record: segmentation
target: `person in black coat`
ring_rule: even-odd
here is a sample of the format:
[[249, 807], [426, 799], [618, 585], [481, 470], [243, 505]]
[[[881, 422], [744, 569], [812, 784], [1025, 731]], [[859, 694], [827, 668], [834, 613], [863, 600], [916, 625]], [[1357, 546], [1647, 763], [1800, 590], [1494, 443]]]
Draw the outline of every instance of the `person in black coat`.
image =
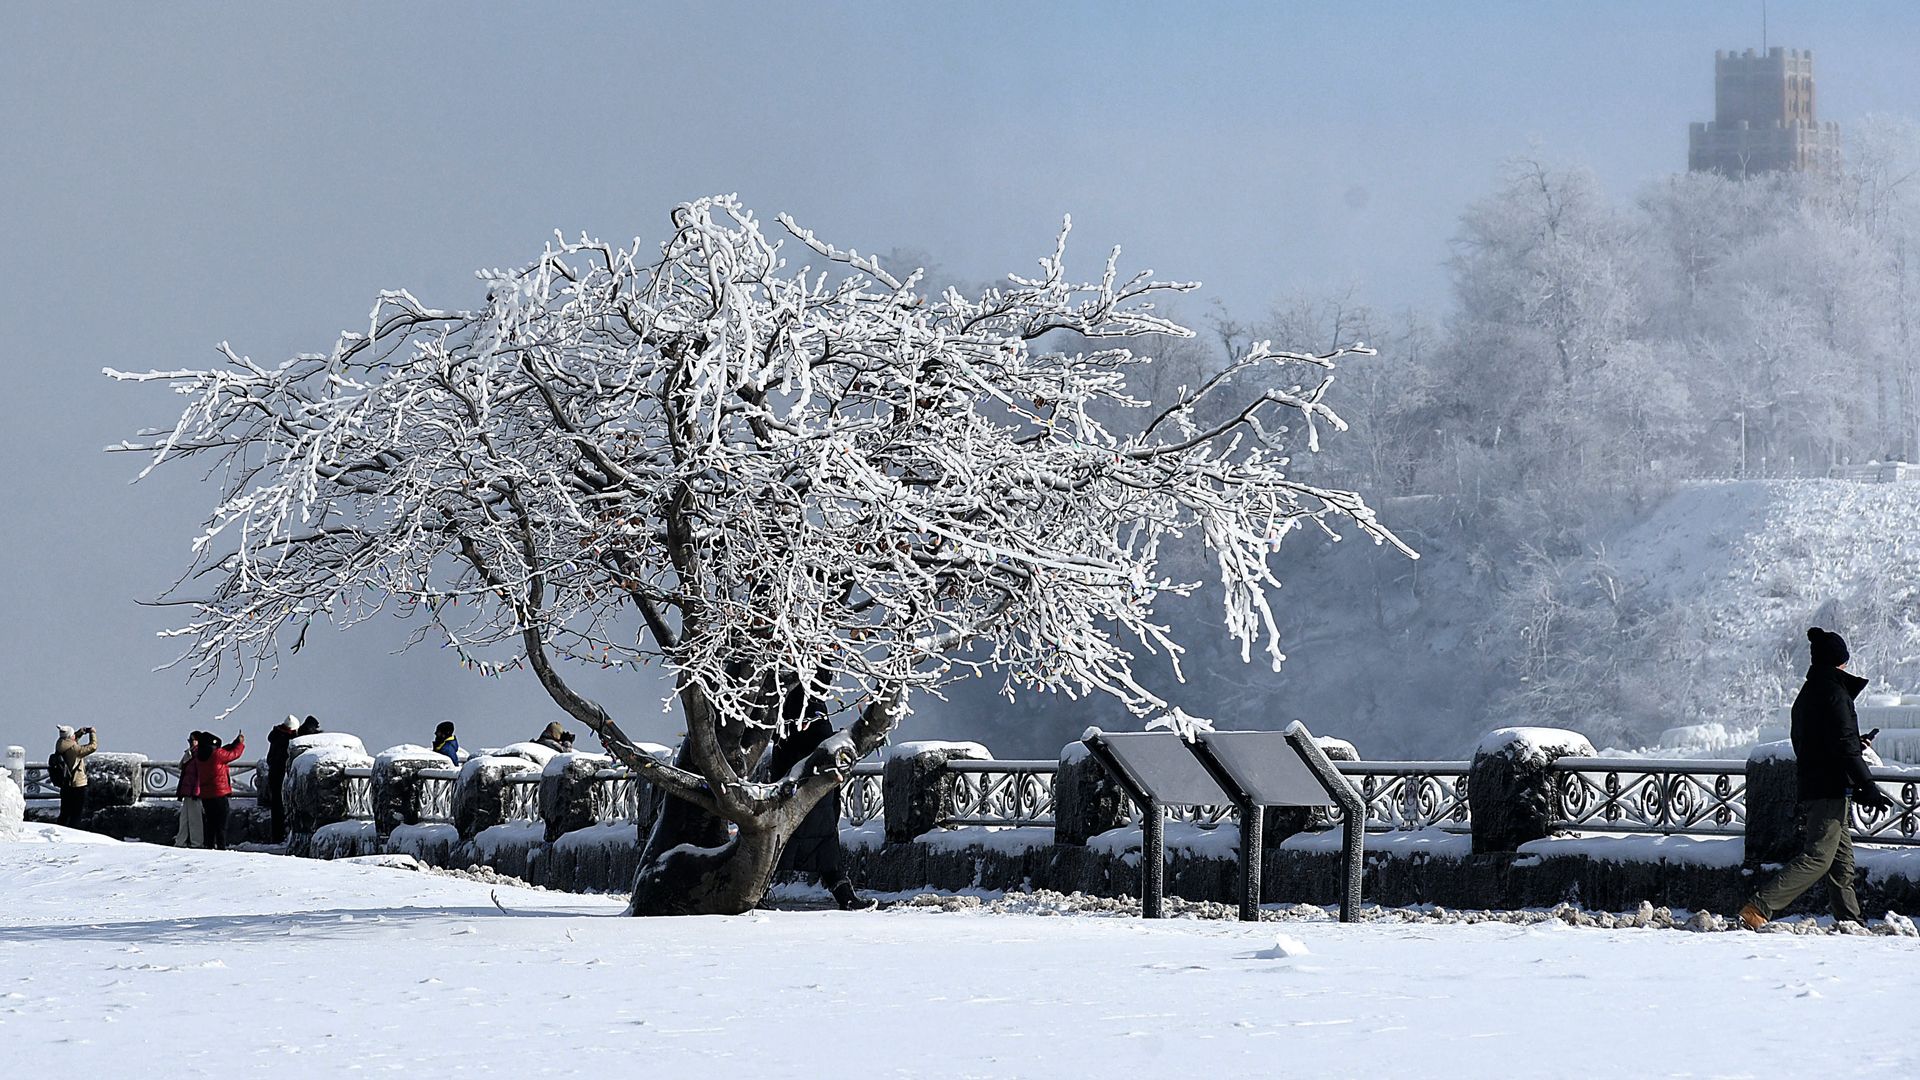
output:
[[290, 714], [283, 722], [270, 730], [268, 736], [269, 748], [266, 757], [267, 773], [264, 784], [257, 793], [271, 812], [271, 835], [273, 844], [284, 842], [286, 830], [283, 788], [289, 760], [289, 742], [295, 735], [297, 724], [296, 718]]
[[[841, 797], [837, 786], [817, 803], [797, 828], [782, 853], [777, 872], [807, 872], [817, 875], [842, 910], [863, 910], [876, 906], [872, 899], [860, 897], [855, 891], [844, 867], [839, 832]], [[817, 702], [809, 707], [809, 720], [800, 729], [775, 745], [768, 759], [768, 774], [776, 781], [817, 750], [833, 732], [834, 728]]]
[[1845, 670], [1850, 657], [1845, 641], [1837, 634], [1815, 627], [1808, 630], [1811, 663], [1805, 683], [1793, 703], [1791, 736], [1796, 758], [1798, 808], [1802, 819], [1803, 851], [1770, 882], [1758, 890], [1739, 913], [1744, 926], [1758, 930], [1819, 880], [1827, 881], [1834, 919], [1859, 924], [1862, 918], [1853, 880], [1855, 868], [1850, 832], [1849, 794], [1863, 805], [1881, 811], [1893, 805], [1872, 779], [1853, 701], [1869, 682]]

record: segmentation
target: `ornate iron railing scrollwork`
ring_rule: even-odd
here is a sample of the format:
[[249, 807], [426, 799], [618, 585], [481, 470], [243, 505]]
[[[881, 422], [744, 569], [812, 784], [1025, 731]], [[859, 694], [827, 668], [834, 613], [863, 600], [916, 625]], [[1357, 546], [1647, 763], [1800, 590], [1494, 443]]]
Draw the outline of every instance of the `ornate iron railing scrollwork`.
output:
[[[1469, 763], [1440, 761], [1335, 761], [1334, 766], [1356, 786], [1366, 805], [1366, 829], [1371, 832], [1391, 832], [1435, 828], [1451, 832], [1470, 832], [1471, 824], [1468, 784]], [[1315, 816], [1329, 827], [1340, 823], [1343, 815], [1336, 806]]]
[[1568, 757], [1554, 762], [1553, 828], [1580, 831], [1668, 834], [1744, 835], [1746, 815], [1746, 762], [1741, 760], [1677, 760]]
[[350, 767], [343, 770], [345, 781], [347, 817], [352, 820], [369, 821], [373, 820], [372, 767]]
[[454, 794], [460, 774], [459, 768], [440, 768], [421, 769], [414, 774], [418, 786], [419, 804], [418, 821], [424, 824], [454, 824]]
[[843, 825], [856, 827], [884, 818], [884, 804], [883, 765], [878, 762], [860, 762], [855, 764], [841, 787], [841, 817]]
[[1890, 810], [1872, 810], [1855, 801], [1850, 804], [1850, 825], [1853, 839], [1860, 842], [1899, 845], [1920, 845], [1920, 769], [1883, 768], [1871, 769], [1871, 775], [1879, 788], [1894, 804]]
[[1054, 823], [1054, 797], [1053, 784], [1058, 768], [1057, 760], [1033, 760], [956, 759], [947, 761], [946, 768], [954, 777], [952, 813], [940, 821], [946, 827], [971, 825], [1052, 827]]
[[526, 771], [502, 778], [500, 801], [501, 820], [519, 822], [542, 821], [541, 800], [541, 773], [537, 771]]

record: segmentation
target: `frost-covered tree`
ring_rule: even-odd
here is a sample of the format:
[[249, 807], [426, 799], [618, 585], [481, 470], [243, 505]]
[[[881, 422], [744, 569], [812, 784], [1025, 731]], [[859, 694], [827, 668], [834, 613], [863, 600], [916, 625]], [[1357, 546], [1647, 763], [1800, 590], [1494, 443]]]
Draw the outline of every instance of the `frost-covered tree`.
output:
[[[1256, 344], [1208, 378], [1154, 405], [1128, 396], [1127, 376], [1149, 360], [1127, 347], [1144, 336], [1187, 333], [1156, 310], [1155, 300], [1191, 286], [1117, 272], [1117, 251], [1095, 281], [1068, 278], [1061, 243], [1033, 275], [973, 294], [933, 294], [780, 218], [791, 240], [774, 242], [733, 198], [711, 197], [675, 209], [670, 238], [656, 248], [558, 241], [525, 268], [483, 274], [485, 303], [471, 310], [433, 309], [403, 291], [380, 295], [365, 333], [346, 333], [330, 351], [263, 366], [226, 347], [221, 367], [113, 376], [169, 384], [189, 401], [177, 423], [127, 444], [155, 460], [208, 459], [224, 488], [171, 600], [190, 605], [183, 660], [199, 678], [249, 681], [318, 620], [353, 626], [393, 605], [422, 619], [419, 634], [485, 671], [525, 670], [619, 759], [678, 800], [646, 847], [632, 905], [637, 913], [742, 912], [760, 900], [791, 830], [896, 724], [915, 697], [992, 667], [1020, 686], [1109, 695], [1137, 714], [1183, 724], [1193, 719], [1135, 677], [1145, 655], [1177, 666], [1182, 647], [1155, 618], [1156, 601], [1197, 587], [1160, 569], [1162, 545], [1184, 533], [1206, 542], [1225, 627], [1244, 656], [1282, 661], [1270, 558], [1301, 527], [1345, 524], [1406, 551], [1356, 494], [1295, 479], [1288, 455], [1343, 424], [1323, 400], [1340, 350], [1295, 354]], [[687, 737], [675, 764], [642, 754], [612, 711], [572, 685], [567, 661], [622, 669], [657, 663], [671, 676]], [[755, 771], [765, 751], [821, 711], [837, 719], [836, 733], [783, 777]], [[1122, 429], [1101, 419], [1119, 408], [1141, 417]], [[790, 269], [782, 245], [796, 246], [813, 265]]]

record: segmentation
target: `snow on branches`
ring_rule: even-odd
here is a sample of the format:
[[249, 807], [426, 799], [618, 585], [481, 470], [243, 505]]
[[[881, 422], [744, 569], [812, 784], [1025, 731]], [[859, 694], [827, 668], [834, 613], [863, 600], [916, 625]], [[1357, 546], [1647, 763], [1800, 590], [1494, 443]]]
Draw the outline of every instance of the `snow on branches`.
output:
[[855, 755], [878, 743], [910, 695], [992, 666], [1018, 684], [1112, 695], [1141, 715], [1170, 708], [1134, 678], [1138, 653], [1181, 653], [1152, 612], [1161, 592], [1191, 590], [1156, 569], [1163, 542], [1197, 529], [1217, 561], [1227, 631], [1280, 664], [1272, 552], [1299, 525], [1341, 519], [1411, 555], [1355, 494], [1290, 480], [1286, 439], [1344, 426], [1323, 400], [1337, 358], [1257, 347], [1202, 386], [1158, 407], [1127, 396], [1131, 338], [1189, 333], [1157, 311], [1155, 299], [1192, 286], [1117, 272], [1117, 249], [1097, 281], [1073, 281], [1063, 267], [1067, 229], [1037, 272], [975, 295], [933, 294], [780, 218], [814, 265], [789, 270], [782, 249], [732, 197], [709, 197], [674, 210], [672, 237], [655, 249], [557, 241], [525, 268], [484, 273], [486, 303], [470, 312], [428, 308], [404, 291], [380, 295], [365, 332], [344, 335], [333, 349], [266, 368], [224, 346], [222, 367], [110, 376], [168, 383], [190, 400], [178, 423], [121, 446], [166, 460], [216, 455], [224, 494], [193, 546], [193, 565], [169, 599], [195, 612], [177, 631], [193, 674], [249, 682], [317, 619], [352, 625], [390, 607], [425, 616], [419, 632], [488, 674], [529, 666], [555, 698], [632, 761], [611, 717], [572, 690], [558, 661], [665, 666], [691, 719], [785, 731], [800, 717], [789, 697], [884, 704], [851, 734]]

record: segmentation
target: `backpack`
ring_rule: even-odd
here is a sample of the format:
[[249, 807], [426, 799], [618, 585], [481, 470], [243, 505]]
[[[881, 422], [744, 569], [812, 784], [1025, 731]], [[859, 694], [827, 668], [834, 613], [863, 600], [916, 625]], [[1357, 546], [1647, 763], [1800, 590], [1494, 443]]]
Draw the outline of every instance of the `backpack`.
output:
[[63, 790], [67, 787], [72, 777], [65, 756], [56, 750], [48, 759], [48, 780], [53, 787]]

